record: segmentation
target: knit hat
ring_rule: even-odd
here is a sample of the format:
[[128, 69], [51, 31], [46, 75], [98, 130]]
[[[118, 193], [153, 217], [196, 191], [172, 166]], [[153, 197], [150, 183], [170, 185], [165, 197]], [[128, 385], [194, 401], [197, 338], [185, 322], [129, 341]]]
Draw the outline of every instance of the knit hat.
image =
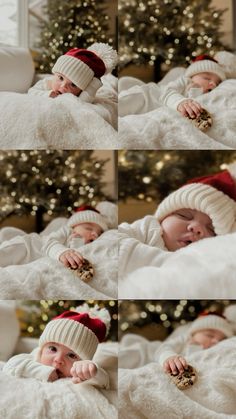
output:
[[106, 231], [108, 228], [105, 217], [104, 216], [100, 214], [100, 212], [91, 206], [87, 205], [80, 207], [76, 209], [75, 213], [69, 218], [67, 225], [70, 227], [83, 223], [87, 223], [89, 222], [97, 224], [101, 227], [103, 231]]
[[226, 79], [225, 73], [222, 67], [221, 66], [216, 60], [209, 56], [204, 54], [205, 55], [199, 55], [186, 70], [185, 75], [187, 77], [191, 77], [199, 73], [208, 72], [216, 74], [221, 80], [222, 81]]
[[232, 328], [230, 324], [225, 318], [224, 316], [221, 316], [215, 313], [216, 314], [210, 314], [206, 313], [208, 314], [203, 314], [199, 316], [196, 320], [194, 320], [188, 332], [191, 335], [198, 331], [206, 329], [211, 329], [221, 331], [226, 337], [230, 337], [233, 336], [233, 332]]
[[188, 208], [193, 210], [197, 210], [208, 215], [212, 221], [214, 230], [216, 235], [223, 235], [231, 232], [236, 231], [236, 187], [234, 179], [227, 170], [225, 170], [214, 175], [192, 179], [189, 183], [174, 191], [161, 202], [155, 214], [159, 222], [172, 213], [183, 208]]
[[[95, 306], [94, 310], [90, 310], [89, 312], [83, 312], [83, 306], [82, 308], [82, 312], [67, 311], [56, 317], [47, 324], [39, 340], [39, 346], [41, 350], [45, 344], [49, 342], [59, 343], [67, 347], [78, 355], [83, 360], [88, 359], [92, 359], [96, 351], [99, 342], [102, 342], [105, 338], [107, 333], [110, 320], [110, 316], [107, 310], [105, 309], [98, 310], [98, 306]], [[100, 312], [100, 318], [98, 317]]]
[[104, 43], [95, 43], [86, 49], [74, 48], [58, 58], [52, 69], [52, 73], [61, 73], [70, 80], [83, 91], [88, 88], [97, 90], [102, 84], [100, 79], [103, 75], [112, 71], [117, 62], [117, 55], [116, 51], [112, 49], [112, 47]]

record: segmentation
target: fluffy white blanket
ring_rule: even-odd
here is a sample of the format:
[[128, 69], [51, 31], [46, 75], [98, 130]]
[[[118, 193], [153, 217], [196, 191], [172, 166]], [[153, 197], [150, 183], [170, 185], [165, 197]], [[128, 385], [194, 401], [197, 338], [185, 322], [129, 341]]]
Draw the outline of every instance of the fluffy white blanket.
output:
[[156, 363], [151, 363], [143, 367], [132, 370], [124, 369], [119, 369], [119, 418], [124, 419], [128, 417], [130, 419], [154, 419], [158, 418], [165, 419], [197, 419], [201, 418], [208, 419], [218, 419], [235, 418], [236, 414], [236, 388], [235, 384], [236, 376], [236, 358], [235, 353], [236, 337], [221, 342], [213, 347], [203, 351], [196, 352], [188, 356], [188, 362], [196, 368], [198, 376], [196, 383], [191, 387], [184, 391], [180, 391], [171, 381], [168, 375], [164, 373], [161, 367]]
[[77, 98], [70, 94], [62, 95], [54, 99], [24, 94], [5, 92], [0, 92], [0, 112], [1, 116], [0, 127], [0, 149], [44, 149], [48, 148], [65, 149], [113, 149], [118, 148], [118, 132], [96, 112], [93, 104], [79, 102]]
[[211, 113], [213, 120], [213, 126], [205, 133], [200, 132], [188, 119], [183, 117], [177, 112], [165, 106], [161, 106], [154, 110], [145, 114], [137, 115], [130, 115], [119, 118], [119, 143], [122, 148], [143, 149], [236, 149], [236, 139], [235, 135], [236, 129], [236, 79], [230, 79], [221, 83], [218, 87], [207, 94], [202, 95], [197, 98], [198, 102]]
[[[156, 260], [154, 266], [151, 266], [149, 255], [143, 255], [144, 261], [144, 266], [119, 279], [119, 298], [164, 299], [177, 299], [181, 298], [194, 299], [231, 299], [235, 297], [236, 293], [236, 259], [235, 255], [236, 243], [236, 233], [205, 239], [177, 251], [168, 253], [158, 266]], [[149, 265], [145, 267], [145, 256], [149, 261]]]
[[73, 299], [77, 296], [82, 299], [102, 299], [117, 298], [117, 269], [118, 261], [117, 234], [117, 230], [109, 230], [101, 235], [97, 240], [87, 245], [80, 247], [79, 251], [83, 256], [89, 260], [94, 267], [94, 278], [87, 284], [83, 282], [70, 270], [66, 268], [59, 262], [48, 257], [44, 257], [24, 265], [10, 266], [0, 269], [0, 299], [30, 299], [53, 298]]
[[54, 418], [67, 419], [90, 419], [93, 417], [97, 419], [104, 419], [117, 418], [117, 411], [114, 405], [110, 404], [106, 397], [96, 388], [85, 383], [77, 385], [73, 384], [70, 379], [62, 379], [53, 383], [41, 382], [34, 379], [26, 378], [19, 378], [8, 376], [0, 371], [0, 391], [1, 395], [0, 402], [0, 417], [10, 419], [29, 419], [33, 418], [38, 419], [50, 419]]

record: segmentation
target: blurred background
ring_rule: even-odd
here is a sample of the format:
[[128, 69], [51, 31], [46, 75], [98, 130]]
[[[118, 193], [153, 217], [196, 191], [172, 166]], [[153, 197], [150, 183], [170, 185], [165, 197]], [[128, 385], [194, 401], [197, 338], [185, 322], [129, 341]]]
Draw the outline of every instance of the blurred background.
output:
[[60, 216], [70, 217], [75, 207], [86, 204], [94, 206], [102, 200], [117, 201], [117, 173], [116, 169], [117, 153], [113, 151], [64, 151], [49, 150], [17, 151], [0, 151], [0, 227], [11, 226], [21, 228], [27, 233], [35, 231], [39, 232], [54, 218]]
[[188, 180], [197, 177], [216, 173], [226, 168], [227, 164], [236, 162], [236, 151], [200, 150], [202, 151], [192, 150], [188, 151], [184, 150], [170, 151], [141, 151], [124, 150], [119, 151], [118, 166], [119, 206], [119, 223], [124, 221], [131, 222], [146, 215], [154, 213], [158, 205], [167, 195], [181, 186]]
[[187, 66], [193, 58], [202, 53], [213, 55], [220, 50], [234, 51], [236, 47], [235, 31], [236, 25], [236, 4], [234, 0], [152, 0], [148, 1], [134, 0], [119, 0], [119, 42], [120, 64], [119, 76], [131, 76], [139, 78], [145, 82], [158, 81], [165, 75], [167, 71], [176, 66]]
[[126, 333], [134, 333], [144, 337], [149, 340], [163, 340], [178, 327], [185, 325], [189, 322], [194, 320], [201, 312], [206, 311], [214, 313], [223, 314], [225, 310], [229, 310], [229, 306], [235, 317], [233, 320], [229, 314], [230, 320], [236, 321], [236, 300], [182, 300], [150, 300], [120, 301], [119, 304], [119, 341]]
[[8, 45], [30, 48], [36, 65], [36, 70], [43, 73], [49, 73], [56, 59], [70, 49], [76, 47], [85, 48], [94, 42], [107, 42], [115, 47], [117, 46], [117, 37], [116, 33], [117, 17], [117, 0], [89, 0], [85, 1], [71, 0], [0, 0], [0, 45]]

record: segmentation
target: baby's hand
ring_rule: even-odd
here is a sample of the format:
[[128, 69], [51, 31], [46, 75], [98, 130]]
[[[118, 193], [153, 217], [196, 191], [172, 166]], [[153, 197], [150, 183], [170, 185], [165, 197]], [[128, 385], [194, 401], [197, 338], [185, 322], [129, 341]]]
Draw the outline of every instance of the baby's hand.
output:
[[82, 266], [84, 259], [82, 255], [78, 252], [72, 249], [71, 250], [67, 250], [60, 255], [59, 260], [60, 262], [64, 264], [65, 267], [70, 267], [75, 269], [78, 267]]
[[91, 361], [86, 360], [84, 361], [75, 361], [70, 371], [72, 378], [73, 383], [80, 383], [89, 379], [95, 376], [97, 372], [97, 366]]
[[187, 117], [194, 118], [200, 115], [202, 109], [201, 105], [197, 102], [191, 99], [187, 99], [183, 101], [178, 105], [177, 109], [183, 116]]
[[58, 375], [56, 371], [57, 370], [53, 370], [49, 376], [48, 379], [49, 382], [53, 382], [59, 379]]
[[183, 373], [185, 369], [188, 365], [186, 360], [182, 356], [178, 356], [174, 355], [166, 359], [166, 360], [163, 365], [164, 371], [168, 373], [172, 373], [172, 374], [176, 375], [179, 373]]
[[61, 93], [58, 91], [52, 91], [49, 96], [49, 97], [54, 98], [60, 95]]

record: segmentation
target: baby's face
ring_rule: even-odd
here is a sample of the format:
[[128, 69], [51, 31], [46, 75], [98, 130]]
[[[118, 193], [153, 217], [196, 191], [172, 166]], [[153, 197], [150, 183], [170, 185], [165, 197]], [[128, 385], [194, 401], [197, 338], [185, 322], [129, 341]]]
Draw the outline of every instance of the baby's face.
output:
[[203, 89], [203, 93], [206, 93], [212, 90], [220, 84], [221, 80], [216, 74], [208, 72], [204, 72], [202, 73], [198, 73], [191, 77], [191, 79], [194, 84], [195, 85], [202, 88]]
[[74, 362], [80, 360], [79, 356], [77, 355], [67, 347], [58, 343], [50, 342], [45, 344], [42, 350], [40, 361], [43, 365], [50, 366], [56, 369], [57, 374], [59, 378], [71, 377], [70, 371], [72, 367]]
[[187, 246], [192, 243], [208, 237], [212, 237], [216, 235], [215, 234], [211, 219], [208, 215], [196, 210], [188, 209], [185, 208], [178, 210], [173, 213], [165, 218], [161, 223], [162, 231], [162, 235], [165, 245], [169, 251], [175, 251], [179, 249]]
[[192, 337], [191, 342], [192, 343], [199, 345], [204, 349], [210, 348], [222, 340], [226, 338], [226, 337], [223, 332], [213, 329], [204, 329], [194, 333]]
[[78, 97], [82, 90], [76, 86], [76, 85], [63, 75], [59, 73], [55, 73], [52, 79], [52, 90], [61, 93], [59, 94], [70, 93]]
[[98, 224], [89, 222], [87, 223], [83, 223], [76, 225], [72, 227], [72, 237], [76, 237], [83, 238], [85, 244], [89, 243], [95, 240], [101, 235], [103, 231], [101, 227]]

